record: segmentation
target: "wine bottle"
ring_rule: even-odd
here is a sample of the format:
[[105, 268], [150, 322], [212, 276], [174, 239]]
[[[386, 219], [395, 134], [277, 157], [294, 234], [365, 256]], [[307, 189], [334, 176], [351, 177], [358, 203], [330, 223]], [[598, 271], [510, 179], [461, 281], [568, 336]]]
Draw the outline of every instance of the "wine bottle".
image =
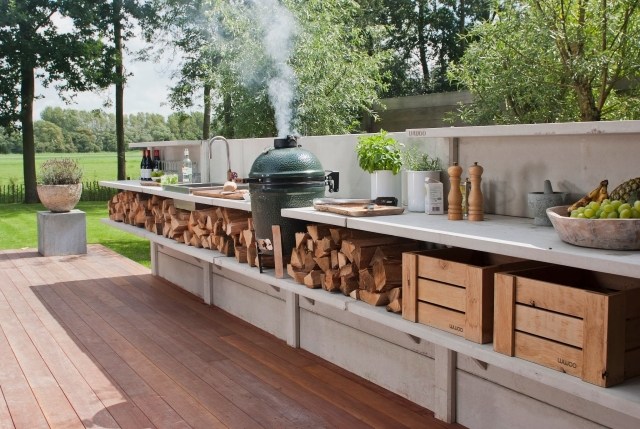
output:
[[150, 150], [144, 150], [143, 153], [143, 157], [141, 163], [141, 180], [144, 181], [150, 181], [151, 179], [151, 167]]
[[192, 162], [189, 157], [189, 152], [188, 148], [184, 148], [184, 158], [182, 164], [182, 182], [185, 183], [191, 183], [192, 179]]
[[160, 170], [161, 170], [160, 161], [160, 153], [159, 149], [154, 149], [153, 164], [153, 171], [156, 172]]

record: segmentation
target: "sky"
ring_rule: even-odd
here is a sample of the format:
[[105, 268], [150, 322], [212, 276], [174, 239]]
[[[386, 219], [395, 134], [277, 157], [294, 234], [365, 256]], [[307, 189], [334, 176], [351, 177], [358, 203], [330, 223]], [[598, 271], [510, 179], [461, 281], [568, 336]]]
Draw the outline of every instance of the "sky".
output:
[[[168, 103], [168, 89], [172, 83], [171, 72], [179, 66], [175, 53], [164, 55], [158, 63], [151, 61], [143, 62], [135, 61], [132, 54], [125, 53], [124, 61], [125, 71], [134, 74], [128, 78], [124, 92], [124, 114], [144, 112], [161, 114], [166, 117], [173, 112]], [[36, 81], [36, 94], [44, 97], [34, 100], [34, 120], [40, 119], [40, 114], [47, 106], [83, 110], [101, 109], [110, 112], [115, 112], [115, 86], [99, 93], [78, 93], [72, 104], [68, 104], [59, 97], [53, 85], [48, 88], [44, 88], [39, 81]], [[125, 43], [131, 51], [139, 50], [146, 45], [140, 38], [134, 38]], [[111, 99], [111, 107], [104, 107], [104, 102]], [[63, 27], [69, 25], [58, 19], [58, 25]]]

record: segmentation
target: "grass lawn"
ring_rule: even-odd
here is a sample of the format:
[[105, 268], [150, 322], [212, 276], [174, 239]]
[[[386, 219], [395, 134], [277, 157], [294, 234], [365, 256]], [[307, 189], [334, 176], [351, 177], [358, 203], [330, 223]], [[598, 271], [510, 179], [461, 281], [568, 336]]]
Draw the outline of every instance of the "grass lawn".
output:
[[[79, 202], [76, 208], [85, 212], [87, 217], [87, 241], [91, 244], [95, 243], [103, 245], [145, 266], [150, 267], [150, 246], [149, 241], [121, 231], [101, 223], [100, 219], [108, 217], [106, 202]], [[0, 249], [38, 248], [37, 230], [37, 212], [45, 210], [41, 204], [27, 204], [18, 203], [14, 204], [0, 204]]]
[[[83, 170], [83, 181], [87, 182], [103, 180], [114, 180], [117, 176], [117, 158], [115, 152], [99, 152], [97, 153], [42, 153], [36, 154], [36, 174], [38, 174], [41, 163], [48, 159], [55, 158], [70, 158], [78, 160], [79, 163]], [[22, 154], [0, 154], [0, 186], [4, 185], [8, 185], [12, 183], [19, 184], [23, 183], [23, 158]], [[131, 177], [138, 177], [140, 168], [141, 152], [137, 150], [126, 152], [127, 175]]]

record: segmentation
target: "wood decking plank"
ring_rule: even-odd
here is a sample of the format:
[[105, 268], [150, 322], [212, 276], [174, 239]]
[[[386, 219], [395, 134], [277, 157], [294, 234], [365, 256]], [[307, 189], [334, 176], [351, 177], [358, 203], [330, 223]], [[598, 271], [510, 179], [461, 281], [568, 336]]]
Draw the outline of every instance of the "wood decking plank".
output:
[[[189, 368], [198, 368], [202, 378], [210, 384], [216, 386], [218, 390], [240, 407], [261, 417], [260, 423], [264, 426], [287, 427], [302, 425], [306, 427], [312, 426], [317, 427], [320, 421], [308, 418], [301, 413], [291, 413], [292, 402], [288, 401], [286, 406], [276, 408], [274, 403], [265, 403], [261, 397], [249, 392], [231, 380], [236, 374], [226, 375], [212, 367], [203, 367], [198, 357], [208, 353], [226, 357], [192, 336], [189, 329], [179, 328], [173, 320], [162, 317], [157, 310], [145, 309], [141, 301], [131, 302], [135, 295], [144, 297], [139, 290], [130, 285], [126, 288], [107, 288], [113, 294], [123, 301], [128, 300], [128, 306], [136, 310], [121, 315], [128, 320], [132, 320], [136, 326], [145, 325], [156, 342], [163, 336], [156, 331], [164, 333], [174, 332], [174, 338], [169, 338], [160, 345], [165, 351], [173, 350], [174, 356], [179, 360], [188, 364]], [[175, 309], [177, 303], [173, 299], [172, 304], [168, 302], [166, 308]], [[220, 362], [219, 367], [227, 366], [230, 362]], [[220, 324], [206, 326], [208, 330]], [[156, 306], [160, 303], [156, 300], [152, 303]], [[126, 307], [120, 305], [117, 309], [122, 309]], [[202, 319], [197, 317], [197, 321], [201, 323]], [[185, 344], [178, 347], [182, 340]], [[293, 416], [292, 422], [287, 416]]]
[[1, 388], [0, 390], [0, 429], [13, 429], [14, 427], [13, 421], [7, 404], [6, 402]]
[[[146, 396], [150, 398], [155, 396], [165, 399], [173, 410], [163, 409], [162, 423], [184, 421], [185, 425], [200, 427], [224, 427], [217, 418], [204, 410], [200, 404], [190, 395], [174, 383], [168, 376], [133, 345], [127, 340], [126, 333], [120, 333], [103, 319], [104, 313], [96, 313], [95, 309], [83, 302], [74, 292], [74, 286], [81, 282], [64, 283], [64, 287], [57, 288], [56, 292], [67, 302], [71, 302], [74, 309], [86, 323], [94, 328], [96, 334], [125, 362], [130, 366], [133, 370], [154, 393], [149, 392]], [[177, 416], [171, 416], [176, 412]], [[151, 415], [146, 415], [151, 419]]]
[[133, 347], [173, 380], [179, 380], [176, 384], [184, 389], [188, 388], [191, 395], [202, 405], [215, 415], [225, 424], [230, 427], [243, 427], [262, 426], [262, 420], [260, 424], [205, 382], [191, 369], [183, 365], [181, 361], [173, 357], [157, 344], [157, 337], [163, 334], [155, 328], [145, 333], [145, 323], [139, 324], [130, 319], [132, 314], [125, 311], [123, 315], [115, 310], [119, 306], [126, 310], [126, 306], [104, 292], [103, 286], [87, 293], [77, 286], [73, 291], [89, 305], [110, 325], [124, 336]]
[[[19, 280], [12, 271], [8, 271], [9, 275], [13, 277], [16, 285], [22, 294], [51, 336], [63, 351], [71, 364], [76, 369], [86, 382], [77, 384], [75, 379], [66, 380], [63, 384], [70, 384], [69, 389], [72, 393], [67, 393], [74, 408], [78, 408], [78, 403], [83, 404], [86, 398], [95, 394], [100, 401], [100, 410], [91, 409], [92, 417], [82, 416], [83, 411], [86, 407], [80, 408], [79, 412], [85, 425], [95, 425], [101, 427], [114, 427], [113, 418], [120, 427], [153, 427], [152, 423], [137, 406], [131, 403], [129, 398], [120, 391], [115, 382], [98, 363], [92, 360], [88, 351], [61, 321], [55, 319], [53, 310], [42, 298], [37, 289], [42, 287], [32, 288], [28, 287], [28, 281], [23, 277]], [[87, 385], [93, 391], [88, 393], [79, 389], [79, 385]]]
[[0, 322], [8, 347], [7, 352], [11, 351], [15, 357], [24, 376], [49, 426], [57, 428], [84, 428], [78, 416], [55, 379], [35, 346], [32, 342], [28, 332], [23, 327], [5, 296], [7, 287], [3, 287], [0, 296]]
[[36, 399], [25, 377], [6, 337], [3, 330], [0, 330], [0, 384], [6, 406], [11, 415], [9, 421], [13, 423], [16, 427], [25, 428], [47, 428], [49, 427]]
[[[3, 293], [11, 303], [14, 312], [22, 325], [28, 327], [30, 337], [34, 345], [46, 363], [49, 370], [62, 390], [82, 422], [92, 422], [101, 427], [117, 427], [116, 422], [110, 414], [104, 411], [105, 407], [86, 381], [78, 371], [70, 359], [45, 326], [44, 322], [27, 301], [29, 297], [34, 297], [32, 288], [19, 287], [14, 288], [4, 288]], [[41, 314], [45, 321], [51, 319], [51, 314]], [[9, 270], [9, 276], [16, 275]], [[33, 304], [38, 306], [37, 298]]]
[[[67, 406], [77, 413], [76, 422], [88, 427], [159, 428], [215, 427], [322, 428], [347, 427], [351, 428], [388, 427], [461, 428], [435, 420], [431, 412], [307, 352], [289, 347], [282, 341], [217, 308], [204, 305], [202, 300], [151, 274], [149, 270], [101, 246], [89, 245], [87, 255], [41, 257], [31, 250], [0, 251], [0, 279], [14, 278], [10, 287], [0, 280], [0, 314], [0, 329], [0, 429], [10, 415], [10, 427], [49, 427], [40, 406], [49, 411], [52, 405], [41, 398], [63, 396], [77, 385], [78, 391], [68, 394]], [[45, 364], [44, 379], [29, 383], [40, 367], [21, 358], [36, 352]], [[59, 415], [46, 411], [52, 427], [60, 427], [69, 409], [62, 407]], [[2, 351], [15, 344], [22, 351], [16, 356]], [[27, 366], [29, 377], [24, 376], [20, 365]]]
[[[151, 288], [148, 293], [152, 293], [155, 288], [160, 287], [167, 290], [169, 294], [162, 300], [162, 296], [156, 295], [155, 308], [159, 311], [167, 306], [176, 323], [192, 328], [191, 332], [196, 337], [227, 356], [236, 364], [272, 387], [284, 393], [290, 398], [306, 409], [321, 416], [327, 423], [327, 427], [346, 425], [351, 428], [362, 427], [369, 427], [347, 413], [337, 409], [331, 403], [321, 398], [310, 395], [310, 392], [294, 382], [278, 376], [272, 371], [253, 358], [252, 354], [238, 350], [213, 337], [209, 333], [209, 326], [222, 324], [224, 319], [230, 318], [240, 324], [246, 323], [219, 310], [210, 311], [217, 315], [217, 319], [205, 319], [193, 311], [193, 305], [199, 305], [191, 300], [181, 300], [179, 305], [175, 305], [181, 293], [174, 290], [171, 286], [161, 281], [152, 287], [145, 282], [133, 282], [137, 287], [130, 286], [132, 293], [141, 288]], [[283, 367], [288, 368], [288, 364], [283, 361]], [[288, 347], [283, 342], [282, 347]]]
[[[110, 346], [95, 330], [93, 326], [85, 321], [76, 311], [80, 303], [73, 301], [71, 305], [64, 298], [64, 294], [60, 295], [57, 290], [65, 287], [63, 283], [58, 283], [48, 288], [39, 290], [40, 293], [58, 317], [75, 336], [88, 351], [96, 362], [103, 367], [123, 391], [157, 428], [189, 427], [169, 404], [148, 385], [145, 380], [136, 373]], [[130, 412], [130, 406], [118, 404], [116, 412]]]

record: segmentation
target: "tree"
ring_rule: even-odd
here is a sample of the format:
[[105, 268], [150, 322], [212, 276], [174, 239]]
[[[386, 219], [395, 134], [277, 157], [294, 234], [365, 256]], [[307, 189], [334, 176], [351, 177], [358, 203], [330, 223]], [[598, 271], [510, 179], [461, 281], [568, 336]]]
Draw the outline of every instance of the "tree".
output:
[[173, 74], [179, 81], [171, 88], [170, 101], [172, 107], [180, 111], [191, 108], [198, 104], [194, 102], [194, 98], [202, 92], [202, 107], [203, 111], [202, 138], [209, 139], [211, 127], [212, 91], [216, 84], [216, 69], [220, 60], [217, 30], [216, 22], [211, 22], [206, 12], [211, 10], [212, 6], [211, 2], [207, 2], [183, 0], [164, 0], [162, 11], [161, 27], [168, 35], [168, 44], [181, 51], [182, 57], [180, 68]]
[[[363, 111], [370, 110], [383, 86], [380, 69], [385, 53], [369, 51], [366, 37], [357, 20], [360, 10], [358, 4], [347, 0], [289, 0], [282, 2], [290, 9], [284, 10], [278, 2], [218, 2], [209, 14], [211, 20], [218, 26], [219, 44], [216, 51], [219, 59], [209, 79], [216, 93], [212, 98], [214, 118], [213, 129], [233, 137], [270, 136], [295, 131], [305, 134], [345, 133], [357, 129]], [[273, 99], [286, 93], [290, 91], [291, 96], [286, 101]], [[272, 46], [265, 42], [273, 39], [277, 42]]]
[[371, 28], [371, 24], [376, 24], [384, 31], [384, 35], [378, 43], [370, 43], [372, 50], [390, 50], [392, 54], [384, 64], [385, 82], [389, 86], [382, 96], [393, 97], [437, 92], [450, 91], [454, 89], [447, 76], [448, 64], [452, 61], [458, 61], [465, 49], [464, 36], [477, 21], [488, 18], [489, 0], [357, 0], [362, 9], [361, 21], [363, 28]]
[[96, 137], [92, 131], [86, 128], [81, 128], [71, 135], [73, 145], [77, 151], [82, 153], [91, 152], [96, 152], [101, 151], [96, 142]]
[[36, 152], [73, 152], [75, 148], [72, 146], [66, 144], [65, 137], [61, 128], [54, 123], [43, 120], [34, 122], [34, 139], [36, 147]]
[[16, 132], [10, 133], [12, 134], [7, 133], [5, 129], [0, 128], [0, 153], [5, 154], [18, 153], [22, 153], [22, 144], [21, 137], [20, 133]]
[[578, 120], [583, 121], [595, 121], [603, 119], [640, 119], [640, 92], [636, 82], [639, 76], [640, 50], [637, 41], [640, 37], [640, 2], [636, 0], [622, 0], [614, 2], [603, 0], [585, 0], [574, 2], [565, 2], [558, 0], [512, 0], [495, 4], [495, 18], [476, 27], [470, 34], [477, 39], [472, 42], [459, 64], [453, 67], [451, 76], [474, 93], [474, 103], [461, 109], [460, 116], [464, 121], [475, 124], [557, 122]]
[[99, 12], [99, 19], [98, 24], [103, 32], [112, 42], [111, 48], [107, 55], [107, 59], [112, 61], [113, 66], [109, 81], [115, 85], [115, 110], [116, 132], [117, 177], [120, 181], [126, 178], [126, 157], [124, 107], [124, 86], [126, 82], [126, 75], [123, 64], [123, 59], [126, 42], [135, 35], [135, 26], [139, 25], [143, 30], [143, 34], [149, 42], [157, 23], [157, 2], [141, 0], [103, 0], [95, 3], [95, 7]]
[[[10, 1], [0, 1], [0, 80], [0, 125], [6, 129], [21, 128], [24, 160], [23, 169], [25, 188], [25, 203], [37, 202], [34, 135], [33, 122], [33, 101], [35, 94], [35, 79], [39, 78], [45, 86], [57, 81], [57, 89], [82, 91], [91, 89], [97, 84], [103, 84], [100, 78], [104, 65], [103, 44], [96, 36], [95, 19], [90, 10], [85, 9], [82, 1], [70, 0], [63, 2], [51, 0], [32, 0]], [[71, 30], [62, 33], [54, 21], [54, 16], [69, 17], [74, 24]]]

